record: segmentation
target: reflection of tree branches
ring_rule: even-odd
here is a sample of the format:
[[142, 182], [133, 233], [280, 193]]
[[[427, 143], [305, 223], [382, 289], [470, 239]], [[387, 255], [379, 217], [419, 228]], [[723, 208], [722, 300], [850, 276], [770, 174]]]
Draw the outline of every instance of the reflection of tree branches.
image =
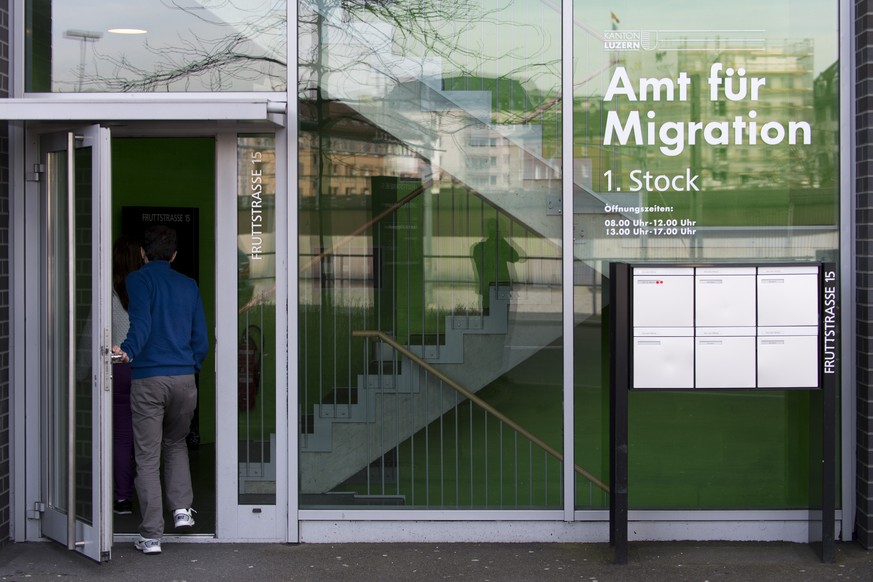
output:
[[[92, 76], [87, 85], [112, 91], [151, 91], [162, 88], [171, 89], [173, 83], [184, 83], [188, 89], [194, 78], [208, 76], [203, 87], [212, 90], [232, 89], [235, 81], [257, 82], [271, 77], [274, 90], [281, 90], [287, 64], [284, 60], [285, 12], [275, 0], [265, 0], [257, 7], [228, 0], [200, 0], [198, 7], [187, 6], [177, 0], [161, 0], [166, 9], [180, 12], [198, 21], [221, 28], [234, 28], [234, 33], [214, 40], [206, 39], [191, 32], [190, 38], [180, 38], [180, 45], [145, 46], [157, 59], [151, 70], [137, 66], [125, 56], [102, 55], [97, 58], [112, 64], [113, 78]], [[471, 71], [470, 61], [479, 69], [486, 61], [496, 61], [498, 56], [486, 58], [482, 44], [468, 44], [468, 36], [482, 23], [498, 25], [496, 15], [507, 6], [485, 10], [469, 0], [427, 3], [399, 0], [318, 0], [301, 3], [299, 25], [304, 35], [321, 36], [326, 30], [310, 30], [315, 25], [347, 34], [355, 32], [348, 24], [377, 21], [393, 25], [395, 36], [391, 41], [398, 53], [440, 57], [448, 69], [463, 72]], [[391, 63], [380, 62], [383, 56], [374, 51], [369, 55], [372, 61], [361, 58], [359, 65], [371, 67], [380, 75], [391, 79]], [[304, 71], [323, 64], [316, 52], [324, 50], [322, 43], [314, 43], [308, 55], [301, 51], [299, 66]], [[229, 9], [254, 16], [235, 22], [228, 22], [212, 15], [219, 9]], [[262, 53], [246, 49], [246, 43], [254, 44], [254, 39], [261, 43], [271, 38], [274, 50]], [[322, 16], [343, 11], [341, 17], [334, 21]], [[321, 77], [324, 71], [311, 71], [311, 77]], [[274, 72], [272, 66], [277, 66], [282, 71]]]
[[788, 148], [789, 163], [786, 168], [785, 172], [787, 181], [791, 186], [797, 186], [810, 187], [816, 185], [821, 180], [821, 176], [817, 176], [819, 173], [819, 167], [818, 148], [803, 148], [795, 145]]
[[[399, 83], [404, 81], [396, 76], [393, 58], [397, 55], [414, 55], [419, 58], [438, 58], [443, 76], [480, 76], [487, 74], [492, 78], [509, 79], [523, 76], [529, 85], [535, 85], [540, 77], [560, 78], [560, 56], [537, 63], [531, 60], [548, 55], [547, 37], [535, 24], [507, 21], [505, 14], [513, 4], [512, 0], [487, 8], [474, 1], [464, 0], [425, 3], [417, 0], [312, 0], [301, 5], [299, 20], [301, 35], [316, 39], [326, 36], [349, 39], [359, 44], [365, 52], [354, 62], [354, 70], [331, 68], [318, 53], [330, 49], [322, 41], [310, 42], [308, 55], [301, 47], [300, 63], [301, 79], [300, 89], [304, 91], [316, 85], [325, 88], [324, 78], [329, 75], [341, 75], [350, 80], [367, 70], [390, 82]], [[373, 22], [390, 24], [390, 36], [381, 40], [390, 51], [378, 51], [354, 24], [362, 25]], [[500, 30], [500, 51], [489, 50], [483, 38], [493, 41], [488, 35], [488, 27]], [[514, 45], [517, 38], [525, 38], [524, 47]], [[341, 17], [330, 17], [341, 7]], [[507, 35], [507, 28], [517, 31]], [[485, 73], [489, 68], [499, 73]], [[368, 33], [380, 32], [374, 27]]]
[[153, 70], [146, 70], [135, 67], [124, 58], [102, 57], [114, 66], [115, 72], [111, 78], [100, 79], [101, 83], [109, 86], [111, 91], [128, 92], [147, 92], [163, 87], [169, 88], [176, 82], [186, 82], [186, 88], [193, 78], [208, 76], [208, 80], [202, 84], [212, 90], [232, 89], [233, 81], [261, 82], [271, 78], [274, 89], [285, 82], [285, 61], [265, 55], [247, 52], [252, 39], [244, 33], [240, 32], [212, 41], [208, 41], [197, 36], [171, 51], [147, 45], [148, 50], [159, 58]]
[[[391, 116], [393, 124], [410, 124], [408, 135], [419, 135], [421, 139], [407, 145], [428, 159], [437, 138], [428, 135], [437, 132], [443, 139], [462, 140], [467, 129], [483, 122], [452, 102], [452, 91], [481, 91], [492, 95], [491, 121], [497, 123], [529, 122], [519, 112], [534, 110], [519, 79], [524, 78], [526, 85], [535, 86], [540, 78], [560, 78], [560, 54], [549, 59], [549, 37], [534, 24], [515, 22], [507, 16], [514, 0], [501, 0], [487, 7], [475, 0], [424, 2], [417, 0], [306, 0], [299, 5], [298, 22], [299, 37], [298, 92], [300, 101], [312, 103], [310, 129], [316, 137], [315, 202], [318, 206], [320, 196], [330, 192], [330, 173], [325, 169], [337, 164], [326, 137], [338, 120], [330, 103], [335, 98], [349, 103], [359, 100], [366, 109], [371, 96], [389, 109], [405, 101], [419, 104], [411, 118], [401, 114]], [[447, 108], [431, 114], [434, 126], [430, 129], [420, 103], [446, 102]], [[557, 89], [553, 86], [541, 98], [553, 104]], [[521, 99], [505, 98], [514, 92], [504, 87], [517, 87]], [[526, 39], [524, 47], [516, 43], [519, 38]], [[407, 59], [398, 67], [398, 57]]]
[[[86, 80], [86, 84], [93, 89], [120, 92], [147, 92], [161, 89], [176, 90], [179, 84], [189, 91], [197, 79], [202, 79], [194, 89], [215, 91], [239, 89], [241, 84], [249, 91], [254, 84], [269, 83], [270, 90], [283, 90], [287, 83], [287, 63], [285, 57], [286, 35], [286, 14], [283, 1], [265, 0], [256, 8], [247, 3], [242, 7], [232, 0], [200, 0], [197, 7], [185, 6], [176, 0], [160, 0], [166, 9], [180, 12], [194, 20], [219, 28], [215, 38], [209, 38], [195, 32], [190, 23], [177, 25], [179, 31], [187, 29], [189, 36], [184, 37], [179, 33], [179, 43], [156, 46], [146, 42], [142, 47], [156, 58], [147, 68], [134, 63], [127, 55], [94, 55], [97, 59], [110, 65], [112, 72], [110, 77], [94, 76]], [[235, 14], [234, 20], [224, 20], [215, 15], [214, 10], [225, 9], [225, 14]], [[178, 16], [173, 16], [172, 22], [182, 22]]]
[[[505, 67], [498, 75], [509, 80], [523, 72], [528, 84], [534, 85], [541, 76], [558, 77], [559, 58], [532, 63], [532, 59], [548, 53], [548, 35], [541, 34], [537, 26], [529, 23], [512, 23], [505, 15], [514, 0], [503, 0], [487, 9], [474, 0], [423, 2], [417, 0], [306, 0], [299, 5], [298, 29], [300, 41], [297, 85], [304, 91], [316, 86], [327, 87], [321, 82], [328, 75], [354, 76], [354, 72], [338, 67], [333, 71], [320, 53], [329, 51], [328, 35], [361, 43], [363, 52], [355, 64], [358, 73], [368, 69], [386, 83], [398, 82], [393, 59], [398, 55], [416, 55], [421, 59], [438, 58], [442, 73], [456, 76], [482, 74], [490, 68]], [[98, 59], [111, 65], [112, 73], [110, 77], [94, 75], [84, 83], [92, 89], [114, 91], [136, 91], [173, 90], [177, 84], [185, 89], [231, 90], [267, 81], [271, 90], [283, 90], [288, 80], [285, 58], [286, 18], [285, 3], [278, 0], [261, 0], [257, 6], [237, 0], [202, 0], [195, 6], [176, 0], [160, 0], [164, 7], [221, 30], [233, 29], [231, 33], [212, 39], [197, 35], [189, 25], [189, 37], [180, 36], [177, 44], [145, 45], [145, 49], [156, 57], [154, 65], [143, 66], [124, 55], [97, 55]], [[353, 24], [363, 25], [377, 23], [390, 25], [390, 37], [384, 38], [386, 52], [372, 47]], [[492, 40], [487, 29], [499, 27], [502, 46], [498, 54], [485, 46]], [[234, 23], [215, 15], [219, 13], [237, 15]], [[526, 38], [524, 47], [513, 42], [516, 38]], [[506, 34], [507, 28], [517, 29], [513, 34]], [[506, 69], [507, 63], [522, 63]], [[301, 93], [303, 99], [312, 97]]]
[[199, 0], [197, 7], [179, 5], [178, 0], [161, 0], [162, 4], [168, 9], [181, 11], [203, 22], [217, 26], [230, 26], [228, 22], [215, 18], [207, 18], [205, 14], [210, 14], [216, 10], [230, 7], [237, 12], [247, 12], [254, 15], [266, 14], [272, 11], [284, 10], [287, 2], [276, 0], [264, 0], [260, 6], [252, 6], [252, 1], [246, 1], [244, 6], [240, 6], [238, 2], [231, 0]]

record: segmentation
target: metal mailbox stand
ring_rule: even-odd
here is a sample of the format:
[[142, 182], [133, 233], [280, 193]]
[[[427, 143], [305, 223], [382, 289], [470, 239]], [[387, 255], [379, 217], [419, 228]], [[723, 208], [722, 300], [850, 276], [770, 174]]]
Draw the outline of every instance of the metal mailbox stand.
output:
[[[633, 265], [626, 263], [612, 262], [609, 271], [610, 379], [610, 503], [609, 507], [610, 527], [610, 543], [614, 548], [615, 564], [626, 564], [628, 560], [628, 466], [629, 394], [632, 388], [632, 287]], [[816, 547], [822, 562], [831, 563], [835, 560], [836, 490], [836, 373], [824, 374], [819, 366], [819, 389], [814, 391], [811, 408], [821, 410], [821, 415], [810, 415], [810, 459], [809, 542]], [[834, 263], [821, 263], [819, 270], [819, 295], [820, 301], [826, 284], [837, 285], [833, 280], [825, 281], [825, 273], [837, 273]], [[821, 362], [824, 356], [825, 310], [820, 307], [819, 349]], [[821, 449], [811, 445], [821, 442]]]

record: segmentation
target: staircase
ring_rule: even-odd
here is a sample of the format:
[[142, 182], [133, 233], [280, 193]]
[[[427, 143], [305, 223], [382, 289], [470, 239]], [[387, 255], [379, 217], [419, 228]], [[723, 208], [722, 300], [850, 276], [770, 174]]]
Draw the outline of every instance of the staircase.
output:
[[[457, 394], [440, 380], [380, 340], [370, 344], [371, 364], [368, 373], [358, 375], [356, 386], [339, 391], [347, 396], [346, 401], [315, 405], [313, 413], [303, 418], [301, 440], [301, 494], [317, 494], [329, 491], [459, 404]], [[409, 350], [447, 376], [456, 380], [471, 392], [476, 392], [559, 337], [561, 330], [559, 320], [510, 317], [510, 288], [491, 286], [491, 305], [488, 315], [446, 315], [444, 333], [426, 338], [411, 338], [434, 341], [408, 345]], [[380, 432], [389, 432], [386, 438], [379, 438]]]
[[[561, 241], [560, 160], [546, 158], [540, 116], [513, 117], [517, 112], [531, 108], [502, 104], [496, 93], [476, 87], [466, 91], [461, 83], [443, 82], [445, 64], [437, 57], [412, 58], [394, 54], [393, 27], [383, 22], [344, 22], [342, 10], [320, 5], [317, 9], [331, 35], [331, 51], [322, 55], [323, 71], [343, 71], [318, 77], [319, 97], [326, 103], [337, 101], [352, 109], [367, 124], [414, 151], [421, 160], [422, 190], [450, 179], [474, 191], [478, 197], [542, 239]], [[368, 371], [357, 375], [355, 385], [335, 388], [328, 400], [314, 405], [312, 412], [301, 411], [300, 461], [301, 494], [312, 496], [325, 495], [458, 405], [464, 398], [429, 371], [380, 339], [368, 340]], [[559, 315], [510, 310], [510, 295], [508, 287], [492, 287], [488, 314], [446, 315], [440, 332], [410, 337], [404, 348], [473, 394], [560, 337], [562, 330]], [[574, 245], [579, 259], [589, 249]]]

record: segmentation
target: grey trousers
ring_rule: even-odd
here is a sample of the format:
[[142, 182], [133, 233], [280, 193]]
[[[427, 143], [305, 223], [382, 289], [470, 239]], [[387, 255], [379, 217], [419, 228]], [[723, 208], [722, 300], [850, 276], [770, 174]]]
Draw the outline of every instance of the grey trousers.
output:
[[136, 469], [135, 483], [142, 519], [139, 531], [144, 538], [160, 539], [164, 531], [164, 524], [160, 473], [161, 453], [163, 448], [164, 466], [164, 479], [168, 506], [172, 510], [191, 507], [193, 495], [186, 439], [197, 400], [197, 390], [193, 374], [181, 376], [161, 376], [132, 380], [131, 401]]

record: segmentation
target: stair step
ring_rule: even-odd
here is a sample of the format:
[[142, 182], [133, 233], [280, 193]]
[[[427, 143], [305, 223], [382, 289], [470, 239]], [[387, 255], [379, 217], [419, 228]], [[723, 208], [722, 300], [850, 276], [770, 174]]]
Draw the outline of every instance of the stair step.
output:
[[436, 346], [445, 344], [446, 337], [444, 333], [429, 333], [425, 334], [410, 334], [408, 342], [409, 346]]
[[[365, 366], [366, 370], [358, 374], [356, 389], [339, 389], [335, 397], [333, 392], [320, 403], [316, 403], [312, 414], [302, 415], [300, 420], [301, 450], [306, 453], [329, 453], [334, 450], [333, 431], [334, 423], [350, 424], [375, 422], [377, 416], [375, 403], [381, 398], [420, 398], [432, 380], [428, 374], [419, 373], [420, 368], [388, 343], [372, 336], [368, 341], [369, 361]], [[491, 288], [491, 315], [470, 312], [446, 315], [441, 333], [416, 333], [409, 336], [406, 346], [413, 355], [435, 364], [463, 364], [465, 355], [465, 338], [469, 335], [506, 335], [508, 328], [509, 313], [508, 304], [508, 289], [501, 293], [495, 288]], [[377, 472], [380, 480], [387, 480], [395, 469], [386, 457], [376, 465], [361, 469], [358, 478], [367, 479]], [[336, 469], [340, 474], [348, 468]]]
[[402, 373], [401, 368], [401, 360], [399, 358], [380, 361], [371, 361], [368, 366], [368, 373], [372, 375], [393, 375]]
[[267, 463], [271, 462], [271, 443], [268, 441], [239, 441], [238, 446], [239, 463]]
[[325, 405], [356, 404], [358, 401], [358, 389], [355, 387], [343, 387], [334, 389], [323, 397], [321, 403]]
[[386, 505], [393, 506], [406, 504], [406, 500], [405, 496], [399, 495], [359, 495], [353, 492], [347, 492], [340, 491], [317, 494], [301, 494], [301, 504], [308, 506], [316, 506], [321, 505], [333, 508], [339, 505], [362, 505], [366, 506], [379, 505]]
[[393, 390], [397, 385], [396, 381], [397, 375], [393, 374], [370, 374], [365, 376], [366, 388], [375, 389], [382, 389]]

